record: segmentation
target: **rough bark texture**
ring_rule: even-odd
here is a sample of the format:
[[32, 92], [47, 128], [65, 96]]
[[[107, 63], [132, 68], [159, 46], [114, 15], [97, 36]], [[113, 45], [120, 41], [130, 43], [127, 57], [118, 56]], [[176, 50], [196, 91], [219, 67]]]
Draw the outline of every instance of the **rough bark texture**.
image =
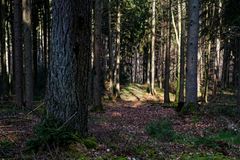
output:
[[85, 0], [84, 1], [72, 0], [65, 1], [59, 0], [53, 0], [52, 6], [53, 11], [52, 42], [52, 52], [50, 55], [49, 75], [46, 102], [49, 113], [62, 122], [66, 122], [68, 126], [78, 131], [84, 136], [87, 134], [88, 103], [88, 90], [89, 72], [91, 61], [91, 22], [91, 0]]
[[14, 0], [14, 36], [15, 43], [14, 41], [15, 67], [15, 85], [16, 103], [17, 107], [22, 107], [23, 103], [23, 63], [22, 44], [22, 9], [21, 4], [22, 6], [21, 0]]
[[196, 104], [197, 102], [197, 72], [198, 48], [199, 20], [199, 0], [189, 0], [189, 19], [188, 38], [187, 60], [186, 87], [186, 98], [187, 104]]
[[23, 14], [24, 33], [24, 44], [25, 62], [25, 75], [26, 73], [25, 82], [26, 101], [26, 107], [32, 107], [33, 103], [33, 80], [32, 61], [32, 47], [31, 28], [31, 0], [22, 0]]
[[102, 90], [102, 86], [101, 81], [103, 74], [102, 67], [103, 69], [102, 63], [103, 55], [103, 51], [102, 46], [103, 48], [102, 37], [102, 13], [103, 1], [101, 0], [95, 0], [95, 30], [94, 35], [95, 33], [94, 39], [95, 37], [94, 44], [94, 58], [93, 75], [94, 80], [93, 85], [94, 85], [93, 90], [94, 88], [93, 95], [93, 101], [94, 108], [98, 110], [102, 110], [103, 109], [102, 106], [101, 96], [103, 91]]

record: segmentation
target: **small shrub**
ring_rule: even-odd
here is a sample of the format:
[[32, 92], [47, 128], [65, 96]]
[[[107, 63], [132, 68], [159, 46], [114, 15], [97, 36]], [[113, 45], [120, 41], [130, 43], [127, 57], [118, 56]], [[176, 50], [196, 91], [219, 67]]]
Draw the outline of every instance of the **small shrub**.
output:
[[49, 147], [56, 146], [60, 146], [67, 145], [79, 139], [79, 136], [75, 133], [74, 133], [70, 130], [67, 129], [69, 128], [61, 127], [62, 123], [60, 123], [55, 119], [52, 117], [47, 117], [49, 118], [45, 118], [41, 123], [36, 126], [35, 125], [34, 132], [35, 136], [27, 142], [27, 150], [38, 151], [40, 148], [44, 150], [48, 148]]
[[214, 139], [214, 140], [218, 141], [222, 141], [232, 144], [238, 144], [239, 146], [240, 142], [240, 134], [238, 132], [230, 131], [221, 131], [213, 137]]
[[210, 148], [218, 148], [218, 145], [215, 140], [211, 137], [199, 137], [194, 139], [193, 138], [193, 142], [196, 147], [200, 146], [204, 146]]
[[146, 130], [149, 135], [162, 141], [172, 141], [176, 138], [176, 134], [174, 130], [173, 129], [171, 121], [170, 121], [166, 119], [165, 120], [161, 120], [152, 122], [151, 123], [147, 125]]
[[85, 148], [92, 149], [93, 149], [97, 147], [97, 143], [95, 138], [93, 137], [88, 137], [90, 138], [83, 139], [81, 140], [82, 144], [83, 144], [87, 147]]

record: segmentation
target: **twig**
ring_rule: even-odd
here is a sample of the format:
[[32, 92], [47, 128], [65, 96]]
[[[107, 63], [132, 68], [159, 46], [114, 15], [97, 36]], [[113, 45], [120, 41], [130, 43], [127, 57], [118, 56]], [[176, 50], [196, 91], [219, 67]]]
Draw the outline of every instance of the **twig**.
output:
[[75, 117], [78, 112], [75, 112], [71, 117], [64, 122], [62, 126], [61, 126], [56, 130], [59, 130], [63, 128], [73, 117]]
[[36, 107], [36, 108], [31, 111], [27, 113], [27, 115], [31, 114], [33, 112], [44, 105], [44, 102], [41, 103], [41, 104]]

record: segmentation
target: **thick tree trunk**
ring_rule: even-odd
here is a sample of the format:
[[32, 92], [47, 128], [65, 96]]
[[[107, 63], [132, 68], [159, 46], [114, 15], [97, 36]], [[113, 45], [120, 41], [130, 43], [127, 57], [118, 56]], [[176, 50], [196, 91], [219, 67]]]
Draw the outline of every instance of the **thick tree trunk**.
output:
[[93, 83], [94, 87], [92, 88], [94, 89], [93, 94], [93, 101], [94, 109], [98, 110], [102, 110], [103, 109], [102, 105], [101, 96], [103, 91], [101, 81], [103, 74], [102, 67], [103, 69], [102, 63], [103, 55], [103, 51], [102, 46], [103, 48], [102, 35], [102, 13], [103, 1], [101, 0], [95, 0], [95, 25], [94, 29], [95, 29], [94, 35], [95, 33], [94, 39], [95, 37], [94, 44], [94, 57], [93, 76], [94, 81]]
[[199, 20], [199, 0], [189, 0], [189, 23], [188, 32], [187, 59], [186, 87], [186, 100], [187, 104], [197, 104], [197, 68], [198, 52], [198, 48]]
[[22, 0], [23, 4], [23, 15], [24, 33], [24, 44], [25, 62], [25, 75], [26, 73], [25, 81], [26, 103], [26, 107], [30, 108], [33, 104], [33, 80], [32, 61], [32, 47], [31, 28], [31, 0]]
[[14, 0], [14, 40], [15, 40], [14, 45], [15, 63], [15, 85], [16, 103], [17, 107], [22, 107], [23, 105], [23, 63], [22, 44], [22, 9], [21, 4], [22, 6], [21, 0]]
[[48, 85], [47, 92], [46, 103], [49, 113], [59, 120], [66, 123], [70, 127], [79, 131], [81, 135], [85, 136], [87, 133], [88, 105], [88, 96], [89, 72], [91, 61], [91, 1], [89, 0], [80, 1], [76, 0], [67, 1], [57, 0], [53, 0], [52, 6], [53, 5], [52, 48], [52, 52], [50, 55], [50, 60]]

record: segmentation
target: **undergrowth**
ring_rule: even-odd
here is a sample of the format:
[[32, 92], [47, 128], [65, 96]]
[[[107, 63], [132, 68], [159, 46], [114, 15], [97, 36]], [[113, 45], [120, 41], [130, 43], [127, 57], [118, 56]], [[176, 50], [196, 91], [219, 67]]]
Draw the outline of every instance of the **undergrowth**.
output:
[[81, 137], [77, 132], [72, 130], [67, 127], [62, 126], [62, 123], [61, 123], [52, 117], [47, 117], [40, 123], [34, 127], [34, 137], [27, 141], [27, 145], [26, 143], [27, 149], [25, 150], [36, 152], [41, 151], [45, 151], [52, 148], [59, 147], [63, 147], [65, 148], [71, 144], [76, 142], [85, 145], [86, 148], [96, 148], [97, 144], [96, 139], [92, 137], [84, 138]]
[[163, 120], [154, 121], [150, 123], [146, 126], [146, 132], [151, 136], [159, 140], [164, 141], [172, 141], [176, 139], [177, 135], [175, 131], [173, 130], [172, 123], [171, 121], [167, 119], [163, 119]]

